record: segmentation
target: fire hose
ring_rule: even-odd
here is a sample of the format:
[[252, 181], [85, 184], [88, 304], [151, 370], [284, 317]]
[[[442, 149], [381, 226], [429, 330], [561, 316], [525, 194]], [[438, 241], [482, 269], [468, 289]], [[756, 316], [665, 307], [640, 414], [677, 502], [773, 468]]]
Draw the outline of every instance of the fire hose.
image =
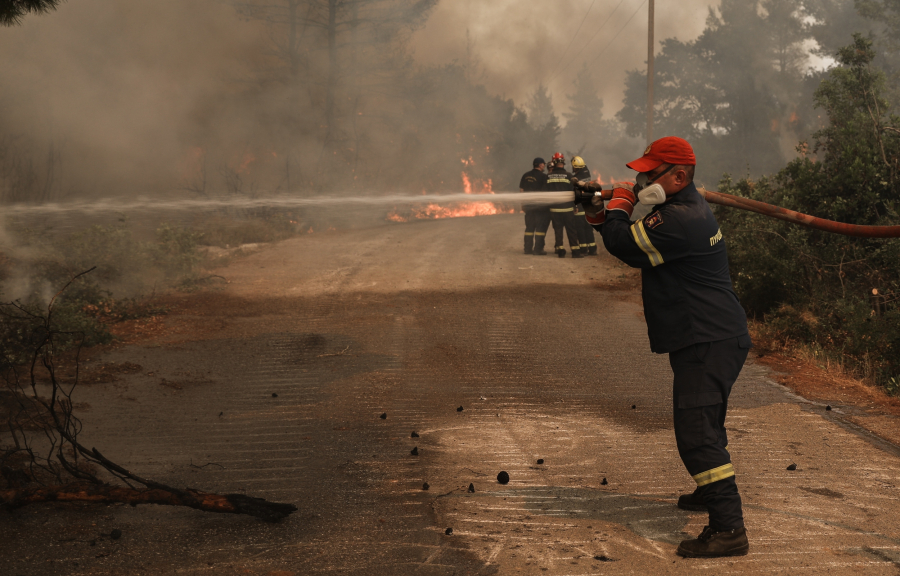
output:
[[[699, 193], [711, 204], [716, 204], [746, 210], [814, 229], [850, 236], [872, 238], [900, 238], [900, 225], [888, 226], [857, 225], [838, 222], [812, 216], [762, 202], [725, 193], [707, 190], [700, 188]], [[597, 192], [605, 200], [611, 199], [613, 191], [605, 186], [603, 190]], [[588, 195], [576, 193], [576, 203]]]

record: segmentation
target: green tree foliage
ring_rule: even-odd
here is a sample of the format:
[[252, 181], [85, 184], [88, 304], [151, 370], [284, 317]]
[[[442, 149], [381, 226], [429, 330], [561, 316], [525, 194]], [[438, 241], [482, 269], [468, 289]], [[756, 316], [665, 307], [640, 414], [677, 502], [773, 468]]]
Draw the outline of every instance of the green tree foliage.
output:
[[[801, 125], [798, 104], [802, 99], [804, 53], [801, 44], [810, 34], [804, 22], [805, 12], [799, 0], [723, 0], [718, 10], [710, 9], [705, 29], [699, 38], [688, 43], [666, 38], [655, 61], [654, 134], [678, 135], [690, 140], [706, 165], [697, 169], [700, 182], [719, 178], [723, 173], [760, 174], [775, 170], [784, 163], [783, 142], [796, 142]], [[624, 106], [618, 114], [630, 135], [643, 136], [646, 128], [646, 72], [632, 70], [627, 76]]]
[[12, 26], [21, 24], [23, 17], [28, 14], [43, 14], [55, 10], [61, 0], [2, 0], [0, 3], [0, 25], [7, 26]]
[[[783, 338], [802, 341], [859, 361], [859, 366], [869, 366], [868, 374], [885, 385], [900, 375], [900, 248], [899, 240], [863, 239], [816, 231], [736, 210], [723, 210], [718, 214], [729, 244], [736, 291], [750, 314], [763, 319]], [[884, 97], [885, 75], [871, 65], [876, 55], [871, 41], [857, 34], [853, 43], [837, 52], [838, 67], [832, 69], [815, 94], [815, 103], [827, 114], [828, 124], [814, 134], [812, 147], [800, 144], [801, 155], [772, 177], [757, 180], [722, 181], [721, 190], [827, 219], [862, 225], [900, 225], [900, 119], [891, 112]], [[873, 310], [873, 288], [879, 292], [875, 302], [882, 315]]]
[[895, 106], [900, 104], [900, 91], [897, 87], [900, 82], [900, 0], [855, 0], [855, 8], [860, 15], [868, 20], [868, 29], [875, 40], [876, 55], [875, 64], [884, 70], [891, 81], [886, 94]]

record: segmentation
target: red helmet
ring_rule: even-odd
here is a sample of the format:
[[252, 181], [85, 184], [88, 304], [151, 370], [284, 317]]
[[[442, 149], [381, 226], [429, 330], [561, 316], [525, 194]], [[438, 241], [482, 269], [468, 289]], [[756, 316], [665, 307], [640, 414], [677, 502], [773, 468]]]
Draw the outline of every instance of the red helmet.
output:
[[565, 164], [565, 159], [563, 154], [558, 152], [556, 152], [553, 156], [551, 162], [551, 164]]

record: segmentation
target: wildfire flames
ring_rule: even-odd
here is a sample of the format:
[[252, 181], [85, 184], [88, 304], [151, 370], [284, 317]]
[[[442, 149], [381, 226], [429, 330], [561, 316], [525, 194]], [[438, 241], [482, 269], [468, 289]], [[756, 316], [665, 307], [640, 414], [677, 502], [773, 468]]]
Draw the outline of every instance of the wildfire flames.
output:
[[[397, 222], [406, 222], [412, 219], [433, 219], [467, 217], [514, 213], [515, 209], [489, 202], [465, 202], [446, 206], [432, 203], [419, 207], [414, 207], [405, 215], [401, 215], [396, 209], [387, 216], [387, 220]], [[461, 174], [464, 193], [474, 195], [493, 194], [491, 179], [483, 180], [475, 179], [474, 182], [464, 170]], [[467, 166], [473, 163], [471, 158], [462, 160], [463, 164]]]

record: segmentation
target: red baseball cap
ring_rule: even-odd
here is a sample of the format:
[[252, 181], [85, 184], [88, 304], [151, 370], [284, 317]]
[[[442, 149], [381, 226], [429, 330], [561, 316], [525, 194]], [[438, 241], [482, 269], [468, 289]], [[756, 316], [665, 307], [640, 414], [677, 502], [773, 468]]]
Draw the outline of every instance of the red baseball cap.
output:
[[663, 163], [679, 165], [696, 165], [696, 159], [691, 146], [687, 141], [678, 137], [668, 136], [656, 140], [646, 148], [642, 157], [625, 165], [639, 173], [652, 171]]

